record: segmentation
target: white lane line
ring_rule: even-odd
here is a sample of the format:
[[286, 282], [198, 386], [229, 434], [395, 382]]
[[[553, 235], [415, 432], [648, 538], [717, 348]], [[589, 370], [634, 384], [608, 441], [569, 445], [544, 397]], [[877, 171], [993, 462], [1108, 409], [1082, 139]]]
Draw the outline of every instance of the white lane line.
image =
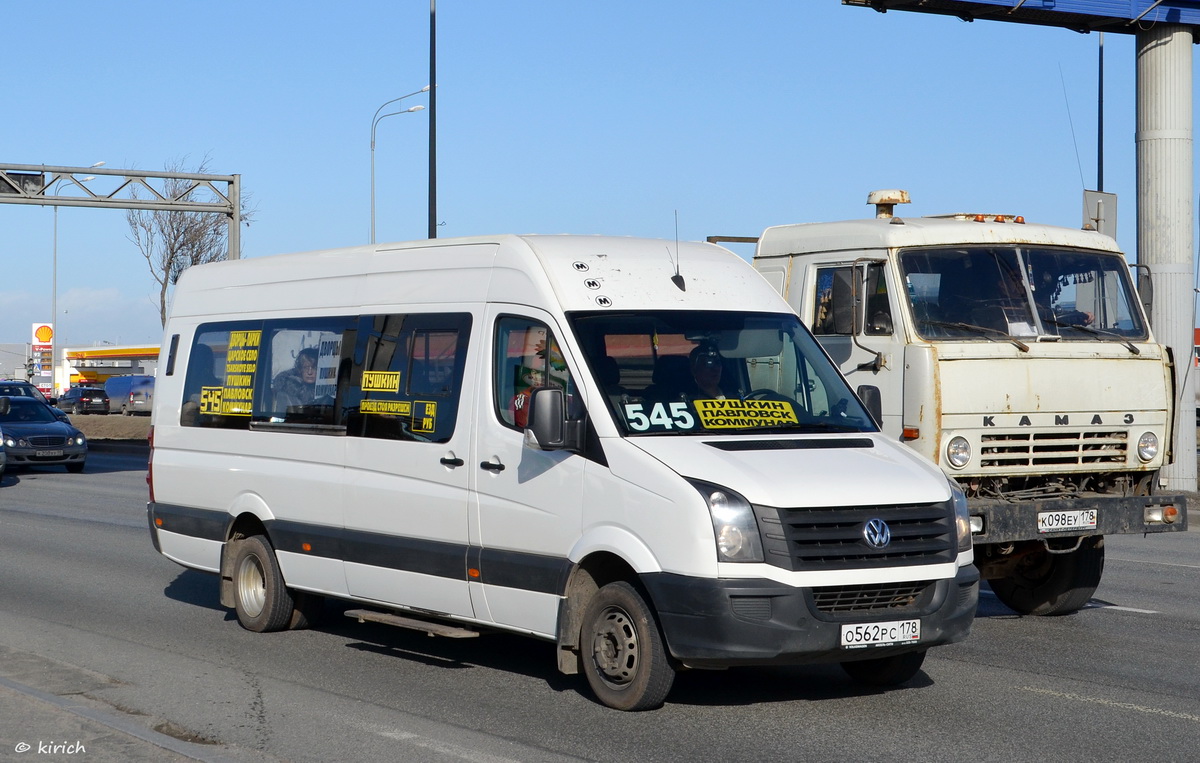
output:
[[1121, 702], [1071, 693], [1056, 691], [1034, 687], [1017, 687], [1022, 690], [1068, 700], [1095, 704], [1147, 714], [1200, 723], [1200, 716], [1139, 705], [1133, 703]]
[[1149, 564], [1161, 566], [1182, 568], [1187, 569], [1200, 569], [1200, 565], [1183, 564], [1162, 562], [1147, 560], [1116, 557], [1107, 556], [1107, 560], [1112, 561], [1117, 561], [1141, 564]]
[[[1160, 611], [1135, 608], [1109, 604], [1092, 600], [1082, 608], [1087, 609], [1106, 609], [1144, 614], [1160, 614]], [[995, 592], [988, 590], [980, 590], [980, 596], [986, 596], [995, 597]]]

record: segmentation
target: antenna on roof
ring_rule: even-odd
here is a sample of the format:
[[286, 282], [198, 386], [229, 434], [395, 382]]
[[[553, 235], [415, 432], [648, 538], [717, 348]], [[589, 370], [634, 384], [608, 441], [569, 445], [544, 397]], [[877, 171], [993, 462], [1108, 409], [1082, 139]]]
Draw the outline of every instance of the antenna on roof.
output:
[[682, 291], [686, 291], [686, 285], [684, 277], [680, 273], [680, 264], [678, 242], [679, 244], [678, 221], [678, 211], [675, 209], [675, 250], [674, 254], [675, 274], [671, 277], [671, 281]]

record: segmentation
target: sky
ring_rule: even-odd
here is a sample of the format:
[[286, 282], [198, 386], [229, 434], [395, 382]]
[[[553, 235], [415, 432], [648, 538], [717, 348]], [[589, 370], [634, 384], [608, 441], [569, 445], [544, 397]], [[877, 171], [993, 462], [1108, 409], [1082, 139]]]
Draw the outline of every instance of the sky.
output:
[[[901, 216], [976, 211], [1024, 215], [1030, 221], [1078, 227], [1082, 222], [1082, 191], [1097, 188], [1097, 78], [1099, 37], [1060, 29], [844, 6], [837, 0], [692, 0], [686, 3], [441, 0], [437, 5], [437, 237], [508, 233], [568, 233], [649, 236], [701, 240], [710, 235], [755, 236], [769, 225], [870, 217], [869, 190], [906, 188], [914, 201]], [[371, 122], [381, 104], [429, 84], [429, 6], [425, 0], [198, 2], [59, 0], [53, 3], [4, 3], [0, 13], [10, 52], [0, 73], [5, 115], [0, 125], [0, 163], [162, 171], [169, 164], [239, 175], [255, 214], [241, 234], [244, 258], [369, 243], [371, 218]], [[53, 208], [0, 203], [0, 343], [28, 343], [32, 323], [56, 319], [61, 346], [160, 342], [157, 286], [120, 210], [59, 208], [55, 255]], [[427, 110], [383, 119], [376, 128], [376, 239], [381, 242], [426, 238], [428, 216], [428, 114]], [[1105, 34], [1104, 189], [1118, 195], [1118, 241], [1127, 253], [1136, 250], [1134, 36]], [[429, 104], [423, 94], [403, 101], [402, 107]]]

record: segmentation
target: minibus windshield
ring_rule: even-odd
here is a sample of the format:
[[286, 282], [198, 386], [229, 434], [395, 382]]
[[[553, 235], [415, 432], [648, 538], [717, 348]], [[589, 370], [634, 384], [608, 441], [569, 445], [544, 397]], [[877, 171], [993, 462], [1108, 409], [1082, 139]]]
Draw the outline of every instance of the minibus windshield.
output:
[[569, 318], [592, 373], [618, 426], [628, 435], [706, 435], [790, 432], [812, 433], [877, 431], [875, 424], [808, 331], [793, 314], [674, 310], [670, 311], [572, 313]]

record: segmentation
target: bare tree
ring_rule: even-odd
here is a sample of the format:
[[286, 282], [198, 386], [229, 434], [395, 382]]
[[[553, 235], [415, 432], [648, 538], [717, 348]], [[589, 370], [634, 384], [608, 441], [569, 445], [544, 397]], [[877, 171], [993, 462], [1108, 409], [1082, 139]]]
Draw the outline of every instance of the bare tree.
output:
[[[171, 290], [185, 269], [194, 265], [220, 261], [228, 259], [228, 217], [219, 213], [132, 209], [127, 211], [127, 222], [130, 228], [129, 240], [136, 245], [146, 260], [152, 275], [159, 287], [160, 322], [165, 326]], [[166, 198], [185, 199], [194, 182], [184, 179], [165, 179], [162, 192]], [[209, 160], [206, 156], [194, 170], [184, 169], [184, 160], [169, 161], [163, 169], [171, 173], [209, 174]], [[249, 196], [243, 191], [241, 195], [241, 221], [248, 225], [254, 212], [248, 205]]]

